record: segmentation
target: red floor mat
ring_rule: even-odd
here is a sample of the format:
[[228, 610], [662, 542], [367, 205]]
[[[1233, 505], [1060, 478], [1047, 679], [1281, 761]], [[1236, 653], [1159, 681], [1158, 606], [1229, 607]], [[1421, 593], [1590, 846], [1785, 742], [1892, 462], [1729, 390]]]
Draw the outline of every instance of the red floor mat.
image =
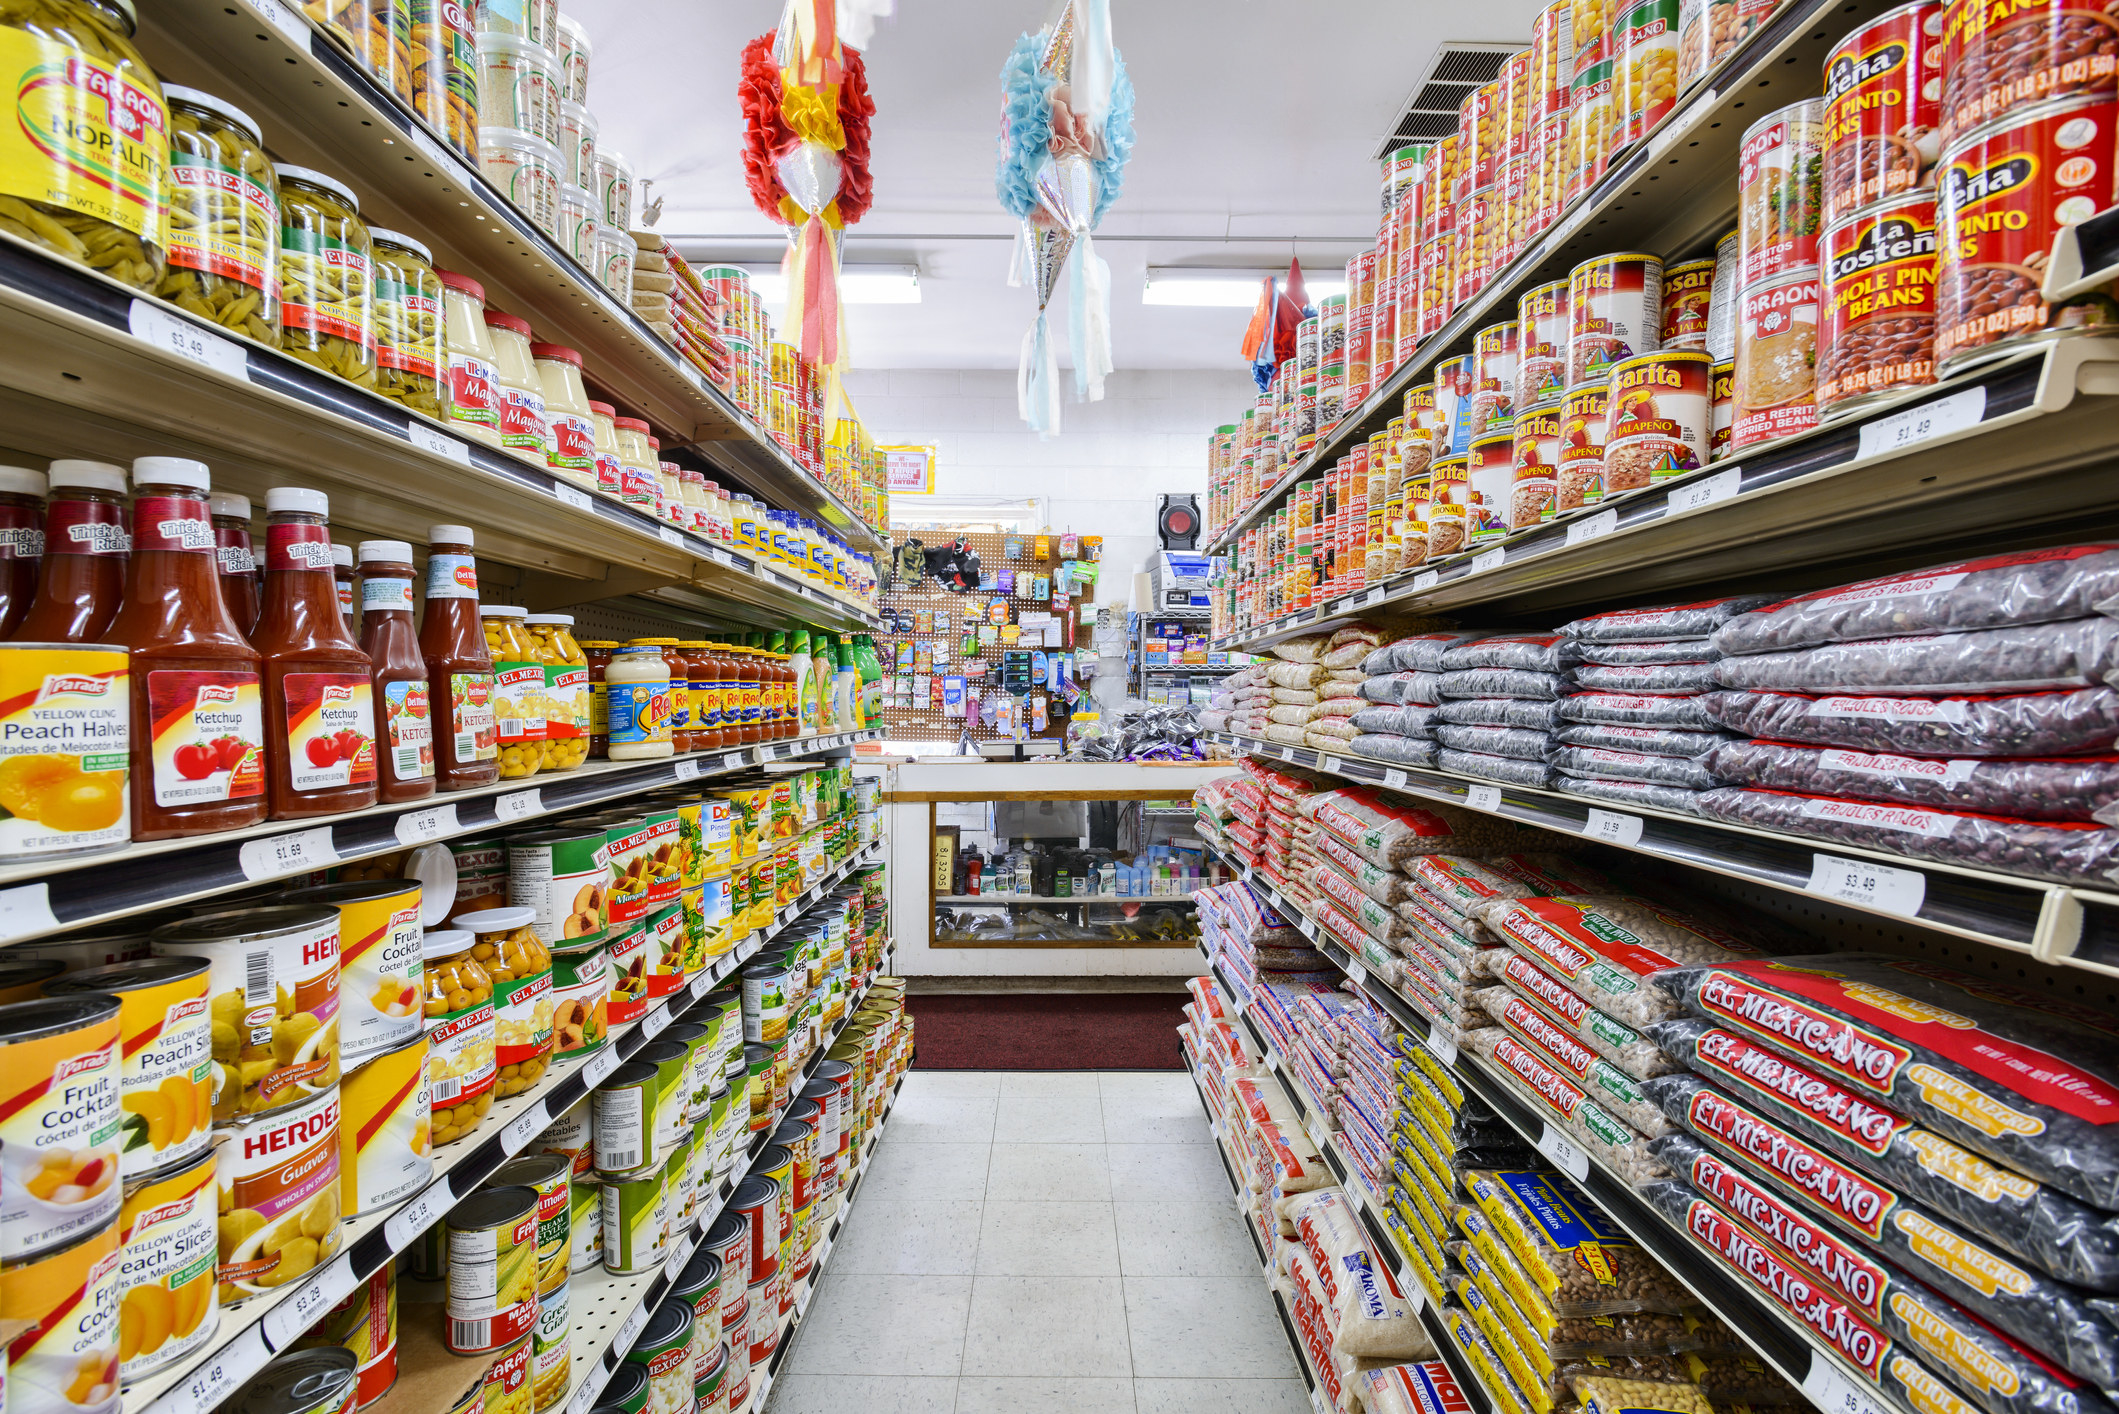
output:
[[906, 1005], [916, 1021], [914, 1069], [947, 1070], [1182, 1070], [1176, 1030], [1189, 995], [1182, 992], [1148, 993], [1038, 993], [907, 995]]

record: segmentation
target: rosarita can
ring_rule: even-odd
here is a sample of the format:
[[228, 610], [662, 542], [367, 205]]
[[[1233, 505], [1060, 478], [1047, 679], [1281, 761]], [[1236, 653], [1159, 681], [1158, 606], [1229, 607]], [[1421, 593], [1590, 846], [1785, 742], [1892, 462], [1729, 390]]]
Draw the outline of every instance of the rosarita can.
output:
[[1633, 490], [1704, 467], [1709, 455], [1711, 386], [1711, 362], [1705, 351], [1671, 350], [1641, 355], [1614, 365], [1609, 385], [1604, 455], [1604, 484], [1607, 493]]
[[1656, 256], [1638, 253], [1617, 253], [1582, 262], [1570, 272], [1568, 300], [1570, 327], [1567, 376], [1569, 389], [1607, 380], [1612, 365], [1657, 347], [1662, 317], [1662, 261]]

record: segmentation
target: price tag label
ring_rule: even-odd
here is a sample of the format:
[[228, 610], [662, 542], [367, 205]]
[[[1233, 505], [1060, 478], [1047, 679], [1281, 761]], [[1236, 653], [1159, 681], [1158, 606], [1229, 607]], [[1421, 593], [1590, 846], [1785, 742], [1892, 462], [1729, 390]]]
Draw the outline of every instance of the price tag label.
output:
[[1384, 773], [1385, 783], [1390, 788], [1402, 790], [1407, 787], [1409, 779], [1405, 771], [1395, 768], [1387, 768]]
[[255, 881], [311, 869], [325, 868], [338, 862], [339, 856], [334, 844], [331, 826], [243, 842], [240, 851], [240, 865], [246, 879]]
[[1269, 1068], [1278, 1071], [1284, 1070], [1284, 1063], [1278, 1052], [1269, 1044], [1265, 1049], [1265, 1061]]
[[415, 419], [408, 422], [407, 435], [411, 444], [467, 467], [471, 462], [469, 445], [463, 441], [434, 429]]
[[1431, 1028], [1422, 1039], [1422, 1043], [1427, 1050], [1445, 1065], [1454, 1065], [1458, 1055], [1458, 1050], [1453, 1038]]
[[1583, 836], [1603, 842], [1626, 846], [1637, 844], [1642, 836], [1644, 822], [1642, 818], [1635, 815], [1590, 808], [1583, 829]]
[[163, 351], [245, 382], [249, 381], [246, 357], [241, 346], [219, 335], [209, 332], [174, 313], [144, 299], [136, 298], [131, 303], [128, 320], [130, 331], [135, 337]]
[[307, 24], [293, 8], [276, 0], [249, 0], [251, 7], [285, 36], [298, 48], [311, 53], [311, 32]]
[[433, 841], [458, 832], [460, 828], [454, 803], [409, 812], [399, 817], [393, 832], [400, 843], [410, 846]]
[[629, 1351], [633, 1343], [645, 1326], [648, 1319], [648, 1311], [644, 1304], [634, 1308], [621, 1325], [611, 1348], [623, 1357], [624, 1352]]
[[1607, 508], [1594, 515], [1576, 519], [1568, 523], [1565, 544], [1570, 547], [1611, 534], [1617, 529], [1617, 508]]
[[1544, 1122], [1536, 1147], [1541, 1153], [1579, 1182], [1587, 1181], [1589, 1172], [1588, 1155], [1576, 1142], [1553, 1126], [1550, 1122]]
[[592, 1373], [570, 1401], [567, 1407], [567, 1414], [586, 1414], [593, 1408], [605, 1382], [598, 1371]]
[[1440, 578], [1440, 572], [1432, 569], [1416, 574], [1412, 581], [1411, 587], [1414, 592], [1421, 592], [1432, 588], [1439, 584]]
[[1385, 587], [1378, 586], [1367, 590], [1360, 596], [1357, 602], [1363, 606], [1369, 606], [1383, 602], [1388, 596], [1389, 591]]
[[601, 1083], [622, 1063], [615, 1050], [607, 1046], [589, 1059], [583, 1066], [582, 1074], [585, 1087], [591, 1090]]
[[1805, 887], [1809, 892], [1881, 912], [1909, 918], [1917, 916], [1925, 898], [1925, 876], [1921, 873], [1868, 861], [1814, 853], [1812, 874]]
[[502, 1131], [503, 1146], [511, 1154], [520, 1153], [548, 1127], [551, 1121], [544, 1101], [540, 1100], [507, 1124]]
[[670, 1025], [672, 1018], [669, 1010], [666, 1006], [656, 1008], [650, 1011], [641, 1019], [641, 1032], [651, 1041]]
[[675, 779], [680, 782], [686, 782], [697, 779], [701, 774], [701, 763], [695, 758], [686, 758], [675, 762]]
[[1355, 956], [1350, 956], [1346, 965], [1345, 970], [1349, 980], [1357, 986], [1362, 986], [1366, 984], [1369, 975], [1366, 966], [1360, 958]]
[[1298, 928], [1307, 936], [1314, 940], [1317, 936], [1317, 926], [1307, 916], [1297, 917]]
[[1502, 804], [1502, 795], [1499, 787], [1491, 785], [1470, 785], [1466, 791], [1466, 803], [1469, 808], [1487, 812], [1498, 812]]
[[583, 490], [563, 482], [555, 482], [552, 488], [554, 497], [564, 503], [578, 510], [593, 513], [594, 505], [592, 496]]
[[726, 770], [739, 768], [745, 764], [747, 759], [744, 753], [740, 751], [724, 753], [722, 760], [722, 769]]
[[1810, 1368], [1803, 1382], [1803, 1391], [1822, 1414], [1886, 1414], [1886, 1406], [1844, 1373], [1823, 1353], [1813, 1349]]
[[252, 1325], [245, 1328], [209, 1362], [199, 1369], [187, 1380], [169, 1390], [153, 1408], [173, 1414], [208, 1414], [267, 1364], [272, 1356], [260, 1325]]
[[1473, 557], [1470, 566], [1470, 572], [1475, 574], [1488, 572], [1500, 568], [1505, 564], [1507, 556], [1506, 547], [1496, 547]]
[[1328, 773], [1338, 773], [1344, 770], [1344, 762], [1336, 757], [1325, 755], [1320, 758], [1320, 769]]
[[0, 942], [8, 942], [56, 930], [61, 926], [50, 908], [48, 884], [42, 881], [9, 888], [0, 892]]
[[540, 789], [534, 788], [497, 797], [494, 801], [494, 809], [497, 821], [504, 823], [543, 813]]
[[1740, 491], [1740, 467], [1731, 467], [1670, 490], [1666, 499], [1666, 515], [1692, 511], [1733, 499]]
[[657, 533], [664, 543], [680, 549], [685, 547], [685, 540], [681, 533], [669, 526], [657, 526]]
[[267, 1342], [274, 1350], [286, 1350], [326, 1312], [361, 1284], [354, 1274], [350, 1260], [340, 1259], [332, 1262], [300, 1283], [265, 1315], [262, 1323]]
[[1863, 457], [1898, 451], [1978, 425], [1983, 418], [1986, 404], [1986, 387], [1980, 385], [1881, 417], [1860, 427], [1858, 456]]
[[443, 1217], [456, 1200], [445, 1180], [430, 1185], [385, 1222], [384, 1229], [386, 1242], [393, 1252], [401, 1252], [407, 1249], [418, 1236]]
[[671, 1252], [664, 1265], [663, 1271], [666, 1280], [673, 1281], [683, 1269], [690, 1256], [689, 1249], [679, 1249]]

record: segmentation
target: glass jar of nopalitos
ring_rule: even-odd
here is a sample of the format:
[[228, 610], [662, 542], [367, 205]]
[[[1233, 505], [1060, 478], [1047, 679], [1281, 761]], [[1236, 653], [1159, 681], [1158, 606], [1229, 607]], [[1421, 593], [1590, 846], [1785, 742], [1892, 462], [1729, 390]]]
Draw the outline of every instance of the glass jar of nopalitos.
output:
[[371, 285], [372, 241], [352, 191], [330, 177], [310, 169], [282, 164], [275, 167], [281, 198], [281, 324], [283, 349], [301, 360], [363, 387], [374, 387], [376, 379], [375, 325]]
[[261, 129], [247, 114], [213, 95], [174, 85], [165, 86], [170, 122], [170, 160], [168, 190], [167, 267], [154, 293], [197, 316], [275, 347], [280, 344], [280, 216], [277, 178], [263, 148]]

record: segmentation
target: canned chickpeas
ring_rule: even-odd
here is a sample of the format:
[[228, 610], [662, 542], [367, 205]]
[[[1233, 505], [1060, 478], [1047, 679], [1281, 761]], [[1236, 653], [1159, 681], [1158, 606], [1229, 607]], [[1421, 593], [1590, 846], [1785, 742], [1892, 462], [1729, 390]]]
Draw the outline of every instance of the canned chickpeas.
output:
[[495, 1029], [496, 1098], [502, 1098], [528, 1090], [542, 1078], [550, 1063], [553, 1035], [552, 958], [532, 927], [535, 911], [526, 907], [510, 907], [458, 914], [451, 920], [452, 928], [473, 933], [472, 958], [491, 980]]

